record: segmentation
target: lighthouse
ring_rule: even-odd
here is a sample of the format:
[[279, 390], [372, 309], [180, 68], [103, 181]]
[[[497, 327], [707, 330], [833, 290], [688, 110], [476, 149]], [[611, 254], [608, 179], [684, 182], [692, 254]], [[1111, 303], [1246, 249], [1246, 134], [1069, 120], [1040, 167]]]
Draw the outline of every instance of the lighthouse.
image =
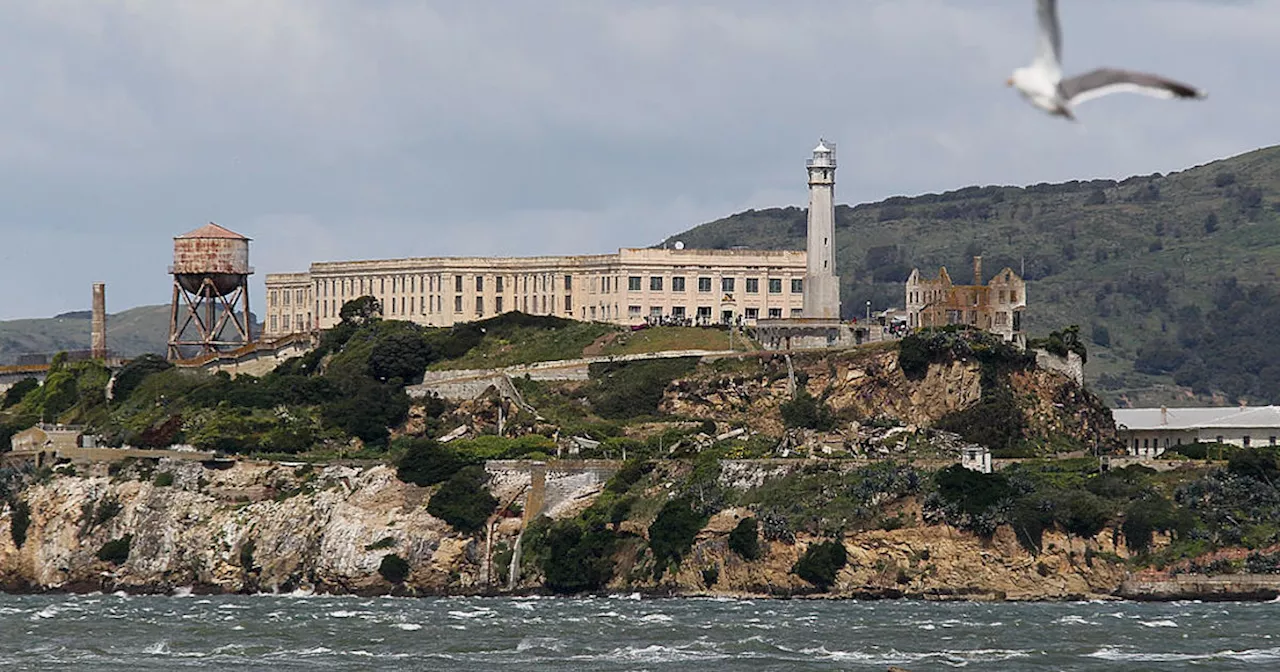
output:
[[806, 163], [808, 173], [809, 199], [807, 230], [807, 266], [804, 286], [803, 317], [838, 320], [840, 316], [839, 278], [835, 273], [834, 252], [834, 195], [836, 160], [835, 144], [821, 139], [819, 143], [813, 150], [812, 157]]

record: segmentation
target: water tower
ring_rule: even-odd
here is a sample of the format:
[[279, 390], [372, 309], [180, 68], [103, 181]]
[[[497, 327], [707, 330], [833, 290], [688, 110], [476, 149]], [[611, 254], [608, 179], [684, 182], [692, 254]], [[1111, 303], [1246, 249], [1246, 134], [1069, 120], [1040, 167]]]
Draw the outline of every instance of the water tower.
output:
[[174, 262], [169, 271], [173, 277], [173, 288], [168, 345], [168, 359], [179, 359], [233, 349], [252, 343], [248, 285], [248, 278], [254, 271], [249, 265], [249, 238], [210, 222], [203, 227], [174, 238]]

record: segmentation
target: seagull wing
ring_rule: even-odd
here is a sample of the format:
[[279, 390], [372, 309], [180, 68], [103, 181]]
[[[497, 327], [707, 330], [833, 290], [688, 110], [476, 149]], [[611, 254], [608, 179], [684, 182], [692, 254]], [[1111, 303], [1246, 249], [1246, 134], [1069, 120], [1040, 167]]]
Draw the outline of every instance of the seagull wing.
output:
[[1103, 68], [1062, 80], [1060, 86], [1062, 97], [1073, 105], [1095, 98], [1117, 92], [1132, 92], [1160, 98], [1190, 98], [1195, 99], [1207, 97], [1204, 92], [1189, 85], [1151, 74], [1108, 68]]
[[1056, 0], [1037, 0], [1037, 15], [1039, 32], [1037, 50], [1034, 66], [1049, 71], [1056, 73], [1060, 72], [1061, 65], [1061, 33], [1057, 13], [1057, 5]]

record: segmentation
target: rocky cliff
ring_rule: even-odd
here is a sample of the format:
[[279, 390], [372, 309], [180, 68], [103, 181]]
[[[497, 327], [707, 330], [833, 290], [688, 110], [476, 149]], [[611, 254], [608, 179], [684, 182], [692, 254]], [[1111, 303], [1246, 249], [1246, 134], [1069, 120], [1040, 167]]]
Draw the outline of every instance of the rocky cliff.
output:
[[[31, 513], [24, 535], [14, 535], [15, 509], [8, 506], [0, 517], [0, 587], [7, 591], [92, 591], [169, 592], [186, 589], [202, 592], [309, 591], [366, 594], [455, 594], [541, 591], [543, 579], [535, 569], [511, 584], [507, 559], [485, 562], [514, 546], [524, 527], [520, 518], [495, 518], [492, 535], [463, 536], [425, 511], [431, 490], [401, 483], [390, 467], [306, 466], [241, 462], [227, 468], [163, 461], [153, 468], [138, 462], [109, 475], [50, 475], [17, 493]], [[917, 596], [940, 599], [1060, 599], [1111, 594], [1127, 576], [1108, 531], [1089, 541], [1047, 533], [1044, 553], [1034, 557], [1021, 548], [1006, 527], [988, 541], [943, 525], [918, 524], [904, 529], [858, 531], [842, 537], [850, 558], [828, 595], [851, 597]], [[618, 573], [607, 589], [662, 594], [792, 595], [816, 592], [790, 570], [815, 537], [801, 533], [793, 542], [765, 541], [763, 557], [749, 563], [728, 549], [727, 534], [750, 510], [730, 507], [707, 521], [680, 567], [657, 581], [647, 572], [629, 572], [644, 553], [639, 545], [620, 552]], [[601, 492], [599, 482], [585, 485], [552, 512], [560, 518], [575, 516]], [[390, 582], [379, 570], [385, 556], [403, 558], [410, 572], [404, 582]], [[127, 552], [115, 560], [102, 558], [104, 547], [128, 539]], [[622, 524], [643, 538], [647, 522], [641, 519]], [[919, 510], [911, 500], [897, 505], [914, 519]], [[496, 478], [497, 494], [517, 492]], [[714, 567], [718, 578], [708, 586], [705, 570]]]

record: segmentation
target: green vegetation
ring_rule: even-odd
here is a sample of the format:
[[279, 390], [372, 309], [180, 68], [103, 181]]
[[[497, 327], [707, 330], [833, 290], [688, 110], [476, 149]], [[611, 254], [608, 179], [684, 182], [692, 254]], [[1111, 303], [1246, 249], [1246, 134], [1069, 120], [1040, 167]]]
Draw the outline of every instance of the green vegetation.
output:
[[662, 508], [649, 528], [649, 543], [655, 559], [654, 574], [656, 578], [660, 578], [669, 566], [678, 565], [692, 545], [696, 534], [706, 522], [708, 516], [694, 509], [694, 502], [686, 498], [668, 501]]
[[382, 558], [378, 570], [379, 574], [387, 581], [394, 584], [399, 584], [403, 583], [410, 573], [410, 568], [407, 562], [396, 554], [388, 554]]
[[247, 572], [252, 570], [254, 566], [254, 555], [256, 548], [256, 542], [252, 539], [248, 539], [241, 544], [238, 555], [239, 566]]
[[165, 471], [167, 472], [161, 472], [156, 475], [153, 482], [156, 487], [169, 487], [173, 485], [174, 481], [173, 473]]
[[617, 329], [609, 324], [581, 322], [567, 319], [513, 313], [474, 324], [482, 325], [476, 343], [461, 356], [434, 363], [431, 368], [436, 370], [447, 369], [493, 368], [544, 361], [582, 358], [584, 349], [600, 337]]
[[693, 370], [698, 361], [698, 357], [688, 357], [624, 362], [590, 364], [590, 376], [595, 384], [587, 388], [586, 395], [596, 413], [606, 419], [626, 419], [656, 414], [664, 391], [672, 380]]
[[428, 513], [441, 519], [464, 534], [473, 534], [482, 530], [488, 518], [494, 511], [498, 502], [485, 487], [489, 477], [483, 467], [478, 465], [471, 465], [458, 470], [431, 496], [427, 506]]
[[758, 525], [754, 517], [749, 517], [741, 520], [730, 533], [728, 539], [728, 545], [731, 550], [745, 560], [752, 561], [759, 559], [761, 552], [758, 529]]
[[365, 545], [364, 549], [367, 551], [383, 550], [391, 548], [394, 548], [397, 542], [395, 537], [387, 536], [379, 540], [370, 544]]
[[[930, 278], [944, 265], [956, 282], [969, 282], [972, 255], [982, 255], [986, 280], [1007, 266], [1031, 282], [1024, 326], [1030, 333], [1044, 333], [1065, 324], [1083, 325], [1090, 340], [1090, 384], [1099, 383], [1110, 402], [1124, 394], [1138, 406], [1174, 401], [1152, 387], [1176, 382], [1203, 395], [1214, 390], [1257, 402], [1280, 403], [1279, 376], [1265, 346], [1280, 324], [1280, 277], [1269, 272], [1280, 260], [1280, 147], [1271, 147], [1175, 173], [1016, 187], [1004, 186], [967, 187], [939, 194], [889, 198], [881, 202], [836, 208], [836, 264], [841, 270], [844, 318], [859, 316], [867, 299], [877, 308], [902, 305], [902, 283], [914, 267]], [[670, 236], [694, 248], [804, 249], [806, 211], [793, 207], [749, 210]]]
[[739, 503], [752, 507], [758, 513], [766, 538], [791, 540], [797, 532], [825, 535], [839, 535], [845, 532], [875, 527], [881, 513], [882, 502], [891, 501], [916, 493], [921, 485], [922, 477], [914, 468], [886, 461], [876, 464], [854, 468], [834, 462], [821, 462], [799, 468], [780, 478], [772, 479], [740, 496]]
[[830, 540], [811, 545], [794, 565], [791, 572], [822, 590], [826, 590], [835, 584], [837, 574], [847, 564], [847, 552], [842, 543], [838, 541]]
[[533, 523], [526, 533], [528, 541], [528, 558], [542, 570], [547, 588], [557, 593], [568, 594], [601, 590], [614, 575], [614, 557], [620, 538], [599, 521], [567, 520], [551, 522], [544, 516]]
[[26, 502], [20, 499], [14, 498], [9, 503], [11, 514], [10, 527], [11, 537], [16, 547], [20, 549], [25, 543], [30, 523], [30, 509]]
[[111, 540], [103, 544], [98, 551], [96, 555], [98, 559], [107, 562], [114, 564], [122, 564], [127, 561], [130, 551], [132, 535], [125, 535], [123, 537]]
[[[693, 327], [659, 326], [632, 332], [623, 332], [604, 347], [601, 354], [610, 355], [634, 354], [667, 351], [692, 350], [724, 351], [730, 349], [730, 341], [727, 329], [715, 327]], [[734, 333], [734, 349], [743, 349], [745, 337], [738, 333]]]
[[828, 431], [834, 428], [836, 421], [829, 407], [823, 402], [815, 398], [804, 388], [799, 388], [793, 398], [780, 405], [780, 410], [785, 427], [792, 428], [804, 428], [822, 431]]

